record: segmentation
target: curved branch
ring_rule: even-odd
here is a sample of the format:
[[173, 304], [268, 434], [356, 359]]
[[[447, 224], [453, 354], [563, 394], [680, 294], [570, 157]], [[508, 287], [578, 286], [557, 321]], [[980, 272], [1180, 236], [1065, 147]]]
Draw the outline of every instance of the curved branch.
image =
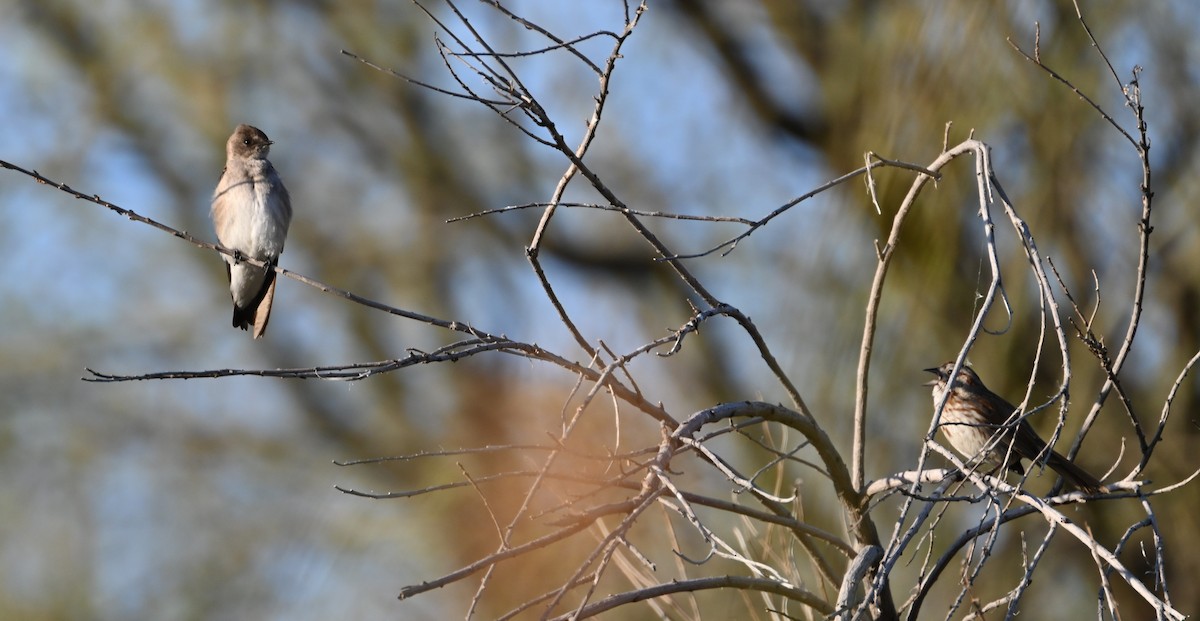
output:
[[825, 615], [833, 614], [834, 609], [830, 604], [815, 594], [797, 587], [781, 583], [773, 579], [741, 576], [720, 576], [687, 580], [679, 580], [646, 588], [610, 596], [570, 614], [554, 617], [555, 621], [588, 618], [627, 604], [677, 593], [683, 593], [725, 588], [763, 592], [779, 595], [802, 603]]

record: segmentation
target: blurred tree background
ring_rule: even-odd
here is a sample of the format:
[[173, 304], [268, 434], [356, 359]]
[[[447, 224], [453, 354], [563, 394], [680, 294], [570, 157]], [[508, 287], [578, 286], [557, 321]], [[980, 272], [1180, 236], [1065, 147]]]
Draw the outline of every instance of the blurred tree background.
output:
[[[458, 472], [399, 464], [342, 469], [330, 461], [511, 441], [523, 431], [556, 424], [571, 377], [501, 356], [406, 370], [355, 383], [236, 379], [96, 385], [78, 381], [86, 368], [129, 373], [184, 369], [310, 366], [392, 358], [447, 342], [447, 334], [281, 280], [268, 337], [258, 343], [231, 328], [220, 258], [4, 170], [0, 177], [0, 320], [0, 470], [0, 618], [440, 618], [460, 615], [470, 591], [461, 586], [397, 604], [397, 589], [460, 565], [491, 544], [449, 499], [372, 501], [335, 492], [333, 484], [383, 490], [454, 480]], [[0, 5], [0, 157], [210, 240], [209, 201], [224, 159], [223, 142], [238, 122], [254, 123], [277, 142], [271, 153], [297, 209], [281, 265], [370, 298], [579, 355], [537, 284], [523, 253], [540, 213], [530, 210], [448, 224], [449, 217], [548, 198], [566, 163], [477, 106], [423, 90], [342, 56], [341, 48], [428, 82], [453, 88], [433, 43], [433, 24], [411, 2], [109, 2], [13, 0]], [[1119, 93], [1066, 2], [652, 1], [622, 60], [591, 162], [635, 209], [755, 218], [862, 163], [865, 151], [921, 164], [940, 153], [947, 121], [952, 145], [972, 132], [992, 146], [1002, 183], [1078, 300], [1094, 305], [1093, 272], [1102, 289], [1098, 323], [1114, 346], [1125, 329], [1137, 255], [1140, 171], [1134, 151], [1084, 103], [1011, 50], [1007, 37], [1029, 50], [1039, 22], [1042, 58], [1130, 127]], [[861, 324], [876, 253], [912, 175], [888, 168], [876, 175], [883, 215], [877, 215], [859, 181], [803, 203], [723, 256], [710, 255], [690, 265], [716, 293], [754, 317], [823, 426], [848, 448]], [[1085, 14], [1124, 82], [1139, 64], [1151, 133], [1156, 195], [1148, 301], [1132, 360], [1121, 376], [1141, 416], [1154, 421], [1177, 371], [1200, 345], [1196, 159], [1200, 11], [1181, 0], [1151, 3], [1084, 3]], [[913, 466], [931, 411], [921, 371], [957, 353], [986, 278], [969, 166], [960, 163], [922, 198], [890, 273], [871, 372], [868, 479]], [[559, 214], [544, 264], [585, 335], [625, 350], [682, 324], [690, 313], [684, 294], [622, 220], [611, 214], [572, 209]], [[646, 396], [687, 413], [730, 399], [785, 399], [756, 356], [727, 326], [712, 323], [670, 362], [642, 370], [656, 378]], [[971, 358], [991, 388], [1017, 401], [1035, 354], [1038, 308], [1029, 283], [1008, 284], [1016, 315], [1007, 333], [981, 338]], [[575, 143], [590, 110], [595, 78], [561, 59], [537, 57], [513, 61]], [[504, 4], [566, 38], [620, 27], [621, 2], [521, 0]], [[1151, 480], [1173, 482], [1195, 469], [1199, 383], [1187, 381]], [[1192, 491], [1156, 504], [1173, 577], [1200, 574], [1191, 553], [1200, 527]], [[1030, 589], [1025, 608], [1070, 612], [1095, 606], [1095, 575], [1063, 563], [1066, 579]], [[461, 7], [493, 44], [516, 51], [546, 44], [482, 2]], [[702, 251], [740, 231], [719, 225], [659, 221], [651, 224], [679, 252]], [[1104, 376], [1082, 347], [1075, 348], [1071, 434]], [[1103, 419], [1078, 457], [1093, 473], [1107, 469], [1123, 440]], [[1128, 522], [1091, 503], [1078, 514], [1110, 545]], [[1200, 593], [1176, 588], [1177, 608], [1200, 613]], [[1112, 398], [1101, 418], [1125, 416]], [[596, 201], [580, 186], [568, 200]], [[1009, 246], [1010, 270], [1026, 260]], [[1052, 364], [1039, 387], [1053, 390]], [[1125, 562], [1145, 571], [1132, 549]], [[1000, 550], [1020, 554], [1017, 538]]]

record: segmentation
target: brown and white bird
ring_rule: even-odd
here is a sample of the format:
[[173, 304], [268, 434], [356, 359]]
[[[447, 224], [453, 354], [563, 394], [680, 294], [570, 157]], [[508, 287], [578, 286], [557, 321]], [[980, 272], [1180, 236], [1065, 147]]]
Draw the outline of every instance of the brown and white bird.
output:
[[211, 215], [219, 242], [238, 254], [233, 257], [225, 256], [233, 306], [232, 326], [246, 330], [252, 328], [252, 337], [257, 339], [263, 336], [270, 316], [276, 281], [275, 270], [247, 264], [241, 261], [241, 257], [247, 257], [275, 265], [283, 249], [292, 214], [289, 195], [273, 165], [267, 158], [272, 141], [258, 128], [241, 123], [235, 130], [226, 144], [227, 161], [212, 200]]
[[955, 363], [951, 361], [937, 367], [924, 370], [935, 375], [935, 379], [925, 384], [932, 387], [934, 408], [940, 403], [947, 390], [948, 383], [952, 387], [941, 416], [939, 427], [951, 446], [968, 460], [976, 462], [993, 469], [1003, 466], [1020, 474], [1025, 474], [1021, 459], [1037, 460], [1045, 459], [1045, 463], [1075, 487], [1089, 493], [1100, 493], [1102, 485], [1096, 478], [1055, 451], [1047, 449], [1046, 444], [1037, 434], [1027, 421], [1014, 418], [1015, 407], [985, 387], [974, 370], [964, 365], [959, 371], [953, 382], [949, 382]]

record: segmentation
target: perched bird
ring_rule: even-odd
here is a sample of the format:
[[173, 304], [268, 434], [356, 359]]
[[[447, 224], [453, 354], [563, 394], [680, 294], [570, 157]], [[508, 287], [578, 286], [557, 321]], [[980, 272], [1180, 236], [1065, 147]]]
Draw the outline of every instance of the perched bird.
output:
[[273, 165], [267, 158], [272, 141], [258, 128], [241, 123], [226, 143], [227, 161], [212, 200], [211, 215], [218, 240], [224, 246], [236, 252], [235, 257], [225, 256], [233, 305], [232, 326], [246, 330], [252, 328], [252, 338], [259, 339], [264, 333], [269, 319], [276, 282], [275, 270], [243, 263], [243, 256], [259, 260], [274, 266], [282, 252], [292, 213], [289, 195]]
[[[951, 361], [934, 368], [924, 369], [937, 377], [925, 385], [931, 386], [935, 409], [947, 391], [948, 383], [952, 388], [942, 413], [939, 426], [952, 447], [969, 460], [976, 460], [984, 466], [997, 468], [1003, 465], [1020, 474], [1025, 474], [1020, 459], [1045, 459], [1047, 465], [1061, 475], [1075, 487], [1089, 493], [1100, 493], [1102, 485], [1097, 479], [1055, 451], [1049, 450], [1046, 454], [1046, 444], [1026, 421], [1013, 418], [1015, 407], [985, 387], [977, 374], [969, 367], [963, 366], [951, 384], [950, 380], [955, 364]], [[992, 440], [996, 434], [1001, 434], [998, 439]]]

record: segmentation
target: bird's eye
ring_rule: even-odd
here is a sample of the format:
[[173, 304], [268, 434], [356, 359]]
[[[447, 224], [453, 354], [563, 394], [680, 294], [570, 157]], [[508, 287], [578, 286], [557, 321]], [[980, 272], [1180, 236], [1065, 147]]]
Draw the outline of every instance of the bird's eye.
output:
[[251, 140], [247, 138], [242, 141], [245, 146], [250, 146], [251, 142]]

